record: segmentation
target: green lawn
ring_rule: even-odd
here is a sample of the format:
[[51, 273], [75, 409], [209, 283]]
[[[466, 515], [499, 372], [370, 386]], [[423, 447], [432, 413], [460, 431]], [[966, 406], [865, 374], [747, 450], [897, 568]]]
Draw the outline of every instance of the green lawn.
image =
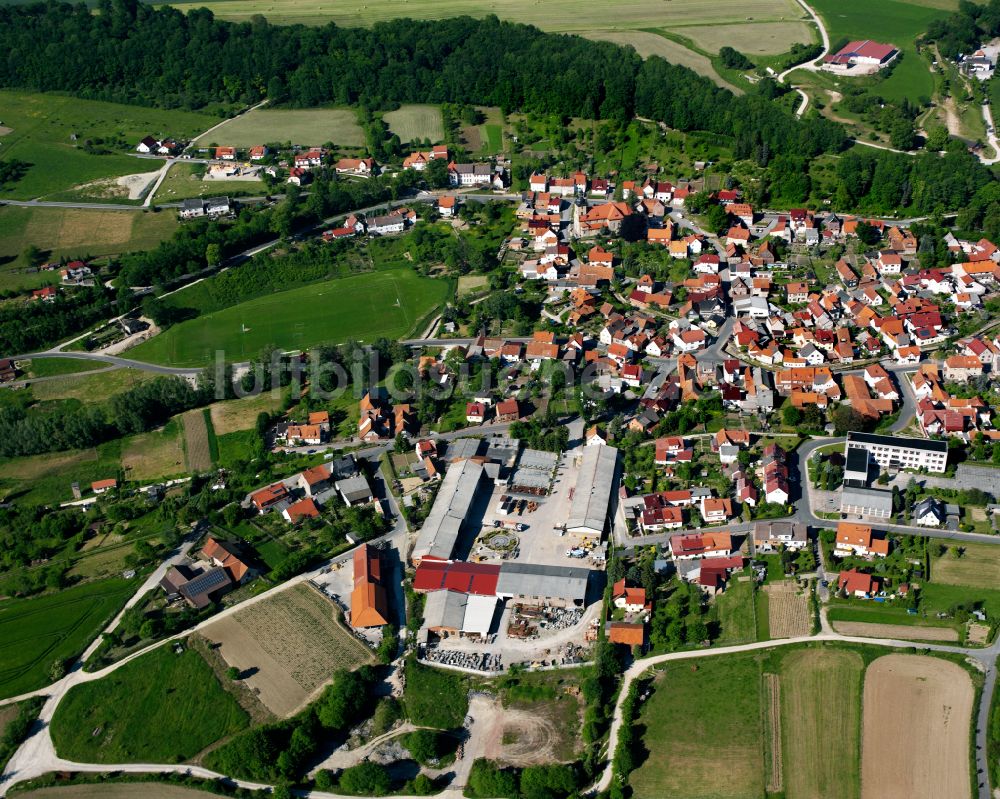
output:
[[[13, 131], [0, 138], [0, 158], [6, 160], [16, 158], [31, 165], [22, 179], [0, 190], [0, 198], [29, 199], [64, 191], [95, 180], [155, 170], [160, 163], [131, 157], [124, 153], [133, 151], [136, 143], [144, 136], [185, 138], [209, 127], [218, 120], [205, 114], [130, 106], [49, 94], [3, 91], [0, 95], [0, 122]], [[111, 152], [106, 155], [91, 155], [82, 148], [87, 139], [96, 143], [98, 139], [105, 141], [101, 146]]]
[[629, 778], [635, 799], [663, 799], [668, 796], [689, 799], [755, 799], [764, 795], [763, 744], [764, 730], [761, 720], [761, 667], [754, 655], [736, 655], [689, 662], [673, 662], [659, 667], [653, 696], [642, 705], [640, 722], [645, 729], [643, 740], [645, 759]]
[[219, 351], [228, 362], [243, 361], [271, 345], [287, 350], [302, 349], [325, 343], [339, 343], [354, 337], [370, 342], [378, 337], [399, 338], [409, 333], [420, 319], [445, 298], [449, 285], [446, 281], [421, 277], [410, 269], [388, 269], [384, 271], [335, 279], [261, 297], [181, 323], [130, 351], [130, 357], [149, 362], [179, 366], [203, 366], [213, 362]]
[[189, 760], [215, 741], [245, 727], [249, 719], [232, 695], [226, 692], [200, 654], [187, 648], [180, 655], [169, 644], [131, 662], [102, 679], [76, 686], [67, 693], [52, 719], [51, 732], [58, 755], [72, 760], [97, 763], [143, 762], [174, 763]]
[[176, 163], [171, 168], [154, 196], [154, 202], [159, 203], [176, 202], [180, 200], [202, 197], [231, 196], [262, 196], [267, 190], [262, 180], [204, 180], [205, 169], [202, 165], [189, 163]]
[[[828, 611], [829, 621], [852, 621], [879, 624], [888, 624], [924, 627], [954, 627], [954, 622], [910, 614], [902, 607], [860, 600], [833, 600]], [[928, 585], [923, 588], [924, 592], [932, 586]], [[926, 613], [927, 609], [922, 606], [921, 610]]]
[[715, 599], [721, 631], [718, 642], [729, 644], [756, 640], [756, 629], [754, 607], [753, 587], [750, 581], [740, 582], [734, 577], [725, 591]]
[[106, 368], [107, 364], [95, 361], [91, 361], [73, 358], [39, 358], [29, 361], [28, 372], [34, 378], [61, 376], [87, 372]]
[[71, 659], [79, 655], [138, 587], [137, 583], [116, 579], [88, 583], [36, 598], [24, 599], [11, 599], [0, 601], [0, 697], [13, 696], [45, 686], [50, 682], [49, 671], [54, 661]]
[[468, 708], [468, 702], [466, 680], [462, 675], [420, 664], [412, 657], [406, 661], [405, 670], [406, 681], [403, 702], [406, 716], [413, 724], [447, 730], [461, 727]]
[[[926, 31], [930, 21], [948, 14], [945, 10], [894, 0], [881, 0], [877, 3], [860, 0], [817, 0], [810, 5], [823, 17], [832, 45], [844, 37], [851, 39], [869, 39], [892, 44], [902, 51], [902, 59], [894, 68], [889, 78], [883, 81], [877, 81], [872, 91], [888, 99], [899, 101], [905, 97], [915, 102], [922, 96], [930, 99], [934, 89], [934, 80], [926, 64], [916, 52], [913, 39]], [[867, 84], [875, 79], [846, 77], [841, 79], [845, 85], [856, 79]]]

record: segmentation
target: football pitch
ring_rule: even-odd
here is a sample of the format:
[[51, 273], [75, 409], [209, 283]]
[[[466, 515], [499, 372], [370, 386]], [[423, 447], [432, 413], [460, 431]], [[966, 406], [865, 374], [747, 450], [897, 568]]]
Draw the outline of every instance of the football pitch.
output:
[[410, 269], [391, 269], [320, 282], [258, 298], [178, 324], [129, 352], [130, 357], [154, 363], [184, 367], [204, 366], [214, 362], [219, 351], [226, 362], [242, 362], [255, 357], [263, 350], [273, 346], [285, 351], [305, 349], [322, 344], [337, 344], [353, 338], [370, 343], [379, 337], [398, 338], [405, 336], [436, 305], [444, 300], [450, 286], [448, 281], [422, 277]]

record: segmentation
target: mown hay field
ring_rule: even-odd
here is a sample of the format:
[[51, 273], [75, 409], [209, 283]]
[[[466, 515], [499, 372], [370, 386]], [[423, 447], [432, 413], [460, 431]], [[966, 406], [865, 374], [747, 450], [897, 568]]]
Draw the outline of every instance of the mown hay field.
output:
[[419, 140], [428, 139], [433, 143], [439, 142], [444, 138], [444, 133], [440, 108], [434, 105], [403, 105], [398, 109], [384, 114], [384, 121], [388, 124], [391, 131], [397, 135], [403, 143]]
[[307, 146], [321, 146], [329, 142], [342, 147], [359, 147], [364, 145], [364, 134], [358, 122], [356, 110], [346, 108], [283, 109], [260, 108], [248, 112], [229, 121], [217, 129], [196, 141], [202, 147], [212, 143], [245, 148], [260, 144], [290, 142], [294, 145]]

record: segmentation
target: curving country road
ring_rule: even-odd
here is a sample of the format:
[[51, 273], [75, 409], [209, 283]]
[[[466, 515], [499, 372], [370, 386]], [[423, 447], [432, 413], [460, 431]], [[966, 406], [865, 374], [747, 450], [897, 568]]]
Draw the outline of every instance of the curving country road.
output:
[[[783, 84], [787, 75], [793, 71], [803, 69], [810, 71], [817, 71], [816, 63], [827, 55], [830, 49], [830, 42], [827, 30], [818, 14], [803, 0], [797, 0], [798, 4], [803, 8], [812, 19], [816, 25], [820, 34], [823, 50], [817, 57], [801, 64], [794, 65], [778, 75], [777, 82]], [[810, 100], [809, 95], [804, 91], [796, 87], [791, 87], [801, 96], [802, 100], [795, 113], [797, 117], [802, 117], [808, 107]]]

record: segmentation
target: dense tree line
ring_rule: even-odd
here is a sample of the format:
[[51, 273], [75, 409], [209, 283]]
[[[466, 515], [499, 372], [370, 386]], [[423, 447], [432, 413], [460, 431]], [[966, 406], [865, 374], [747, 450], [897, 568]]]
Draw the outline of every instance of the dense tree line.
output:
[[946, 17], [932, 21], [928, 28], [926, 39], [936, 42], [942, 56], [953, 59], [962, 54], [967, 55], [976, 50], [983, 41], [991, 39], [1000, 33], [1000, 0], [994, 0], [982, 5], [964, 0], [960, 0], [957, 11]]
[[172, 416], [203, 403], [212, 395], [204, 389], [195, 390], [183, 378], [159, 377], [114, 396], [107, 405], [87, 404], [75, 407], [70, 402], [29, 409], [11, 405], [0, 410], [0, 456], [12, 457], [88, 447], [116, 437], [147, 431], [163, 424]]
[[26, 353], [47, 347], [80, 331], [100, 320], [107, 319], [112, 309], [112, 296], [101, 286], [80, 289], [71, 295], [61, 294], [52, 302], [32, 302], [8, 304], [0, 310], [0, 351], [11, 354]]
[[51, 3], [0, 8], [0, 50], [8, 55], [0, 65], [0, 85], [42, 91], [66, 91], [83, 97], [168, 107], [200, 108], [210, 104], [245, 104], [265, 98], [301, 107], [327, 103], [352, 104], [374, 109], [405, 102], [455, 103], [590, 118], [630, 119], [635, 113], [653, 117], [681, 130], [705, 130], [734, 137], [739, 154], [751, 154], [758, 148], [809, 155], [840, 148], [846, 140], [840, 126], [818, 118], [802, 121], [755, 92], [738, 98], [697, 73], [654, 57], [643, 61], [632, 48], [549, 33], [492, 17], [420, 21], [404, 19], [378, 24], [371, 29], [272, 25], [260, 17], [238, 24], [216, 20], [206, 8], [185, 14], [171, 8], [154, 9], [135, 0], [101, 0], [96, 16], [86, 6]]
[[376, 674], [370, 666], [363, 666], [355, 672], [338, 671], [319, 699], [299, 714], [285, 721], [259, 726], [238, 734], [205, 758], [210, 767], [227, 775], [265, 782], [273, 782], [300, 779], [326, 739], [342, 734], [363, 717], [365, 709], [372, 706], [370, 691], [376, 680]]

